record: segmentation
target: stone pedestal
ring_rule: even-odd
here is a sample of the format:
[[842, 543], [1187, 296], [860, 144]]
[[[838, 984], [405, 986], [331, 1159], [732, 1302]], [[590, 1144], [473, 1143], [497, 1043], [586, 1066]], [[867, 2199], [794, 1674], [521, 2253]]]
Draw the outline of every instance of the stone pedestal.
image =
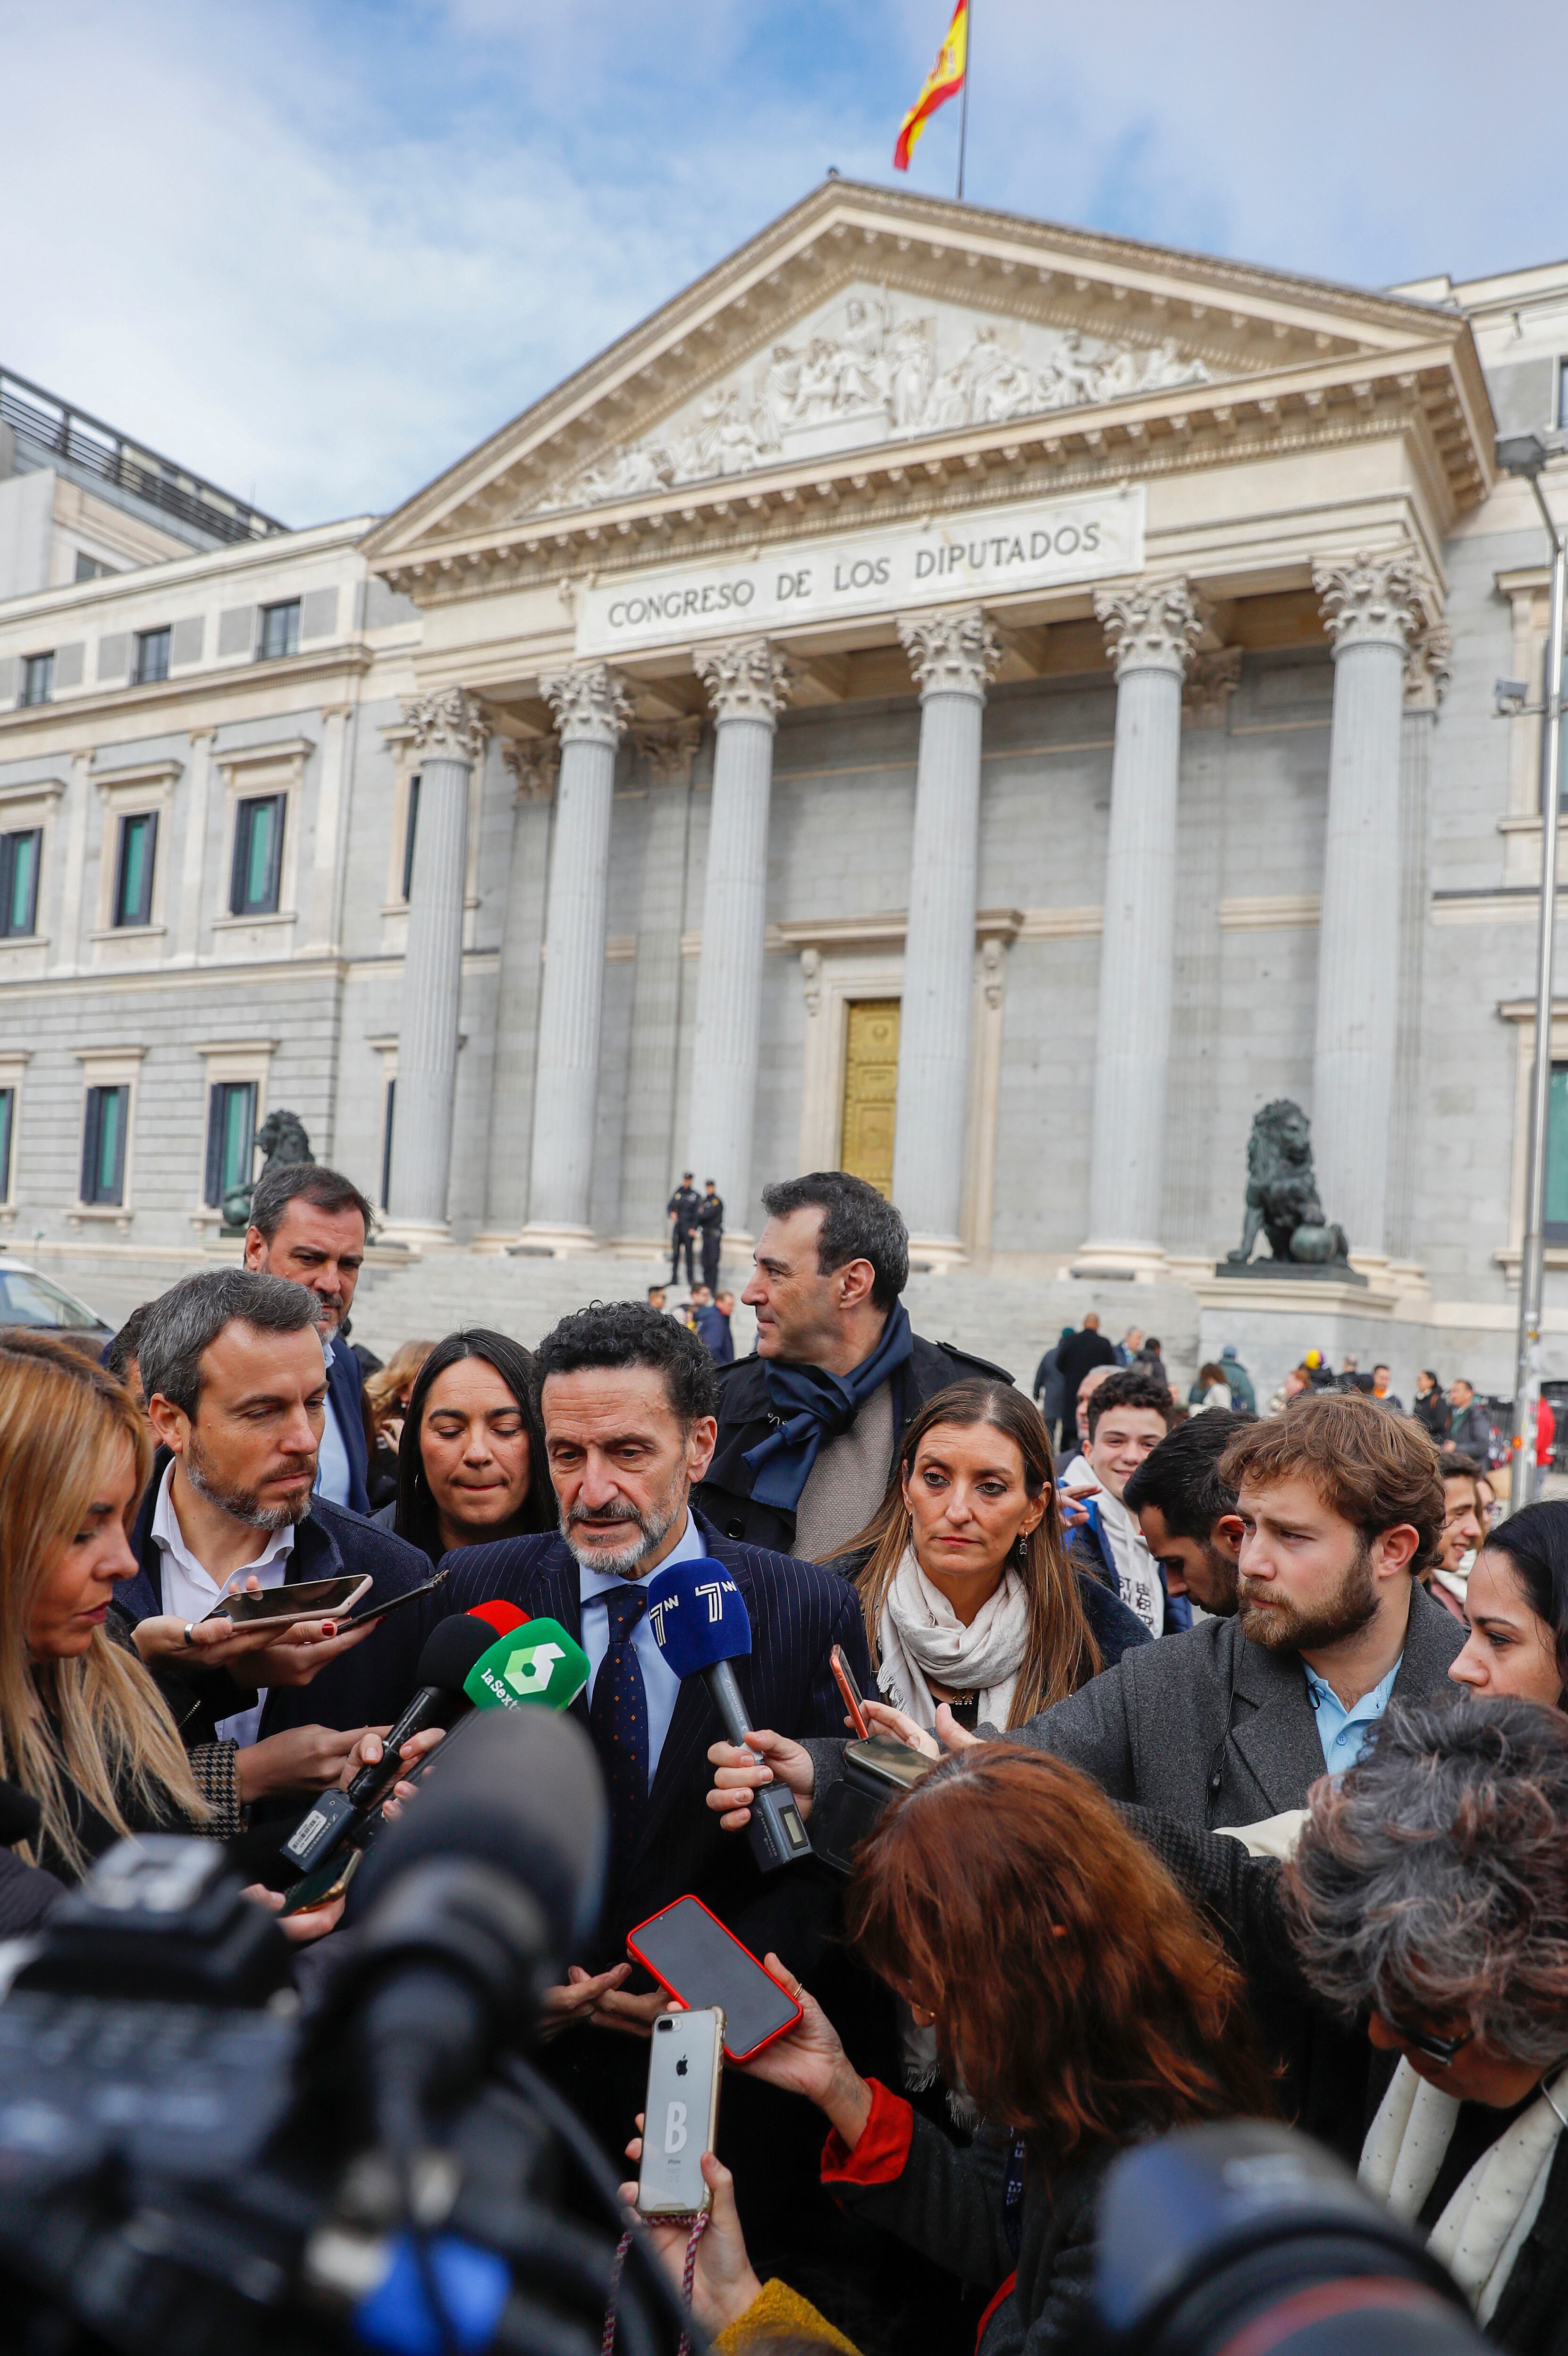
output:
[[913, 1257], [931, 1266], [949, 1265], [962, 1256], [959, 1225], [965, 1162], [973, 990], [983, 712], [987, 680], [999, 659], [1001, 648], [978, 605], [899, 622], [899, 633], [920, 688], [922, 717], [900, 1032], [892, 1195], [907, 1221]]
[[1368, 1373], [1380, 1359], [1396, 1363], [1396, 1390], [1413, 1354], [1395, 1318], [1396, 1296], [1392, 1284], [1346, 1283], [1342, 1275], [1305, 1279], [1266, 1274], [1238, 1277], [1221, 1275], [1197, 1283], [1200, 1363], [1219, 1359], [1224, 1344], [1233, 1344], [1251, 1376], [1261, 1412], [1266, 1412], [1271, 1396], [1310, 1348], [1319, 1349], [1337, 1375], [1346, 1352], [1356, 1355], [1361, 1373]]
[[1165, 1126], [1174, 964], [1177, 810], [1183, 680], [1189, 654], [1203, 625], [1198, 604], [1186, 581], [1097, 594], [1094, 605], [1114, 652], [1117, 687], [1110, 824], [1104, 889], [1091, 1151], [1090, 1237], [1073, 1261], [1074, 1273], [1154, 1279], [1165, 1267], [1161, 1238]]
[[1319, 1192], [1327, 1215], [1346, 1228], [1353, 1251], [1383, 1254], [1388, 1248], [1390, 1149], [1398, 1031], [1401, 955], [1401, 744], [1407, 651], [1423, 625], [1433, 594], [1406, 550], [1315, 567], [1315, 581], [1334, 646], [1335, 679], [1318, 958], [1314, 1065], [1313, 1132]]
[[716, 737], [691, 1078], [688, 1162], [699, 1188], [711, 1176], [736, 1222], [745, 1222], [751, 1210], [752, 1132], [760, 1047], [772, 767], [776, 719], [787, 693], [787, 665], [764, 638], [727, 642], [694, 656], [694, 665], [709, 694]]
[[528, 1220], [523, 1241], [554, 1251], [591, 1247], [590, 1205], [598, 1089], [610, 833], [616, 749], [632, 707], [623, 679], [603, 662], [589, 662], [540, 679], [540, 690], [556, 715], [561, 750], [548, 902], [532, 1136]]
[[447, 1209], [459, 1033], [469, 786], [473, 764], [483, 756], [487, 733], [475, 704], [458, 688], [419, 697], [404, 710], [421, 760], [420, 808], [411, 887], [386, 1231], [390, 1239], [425, 1248], [450, 1240]]

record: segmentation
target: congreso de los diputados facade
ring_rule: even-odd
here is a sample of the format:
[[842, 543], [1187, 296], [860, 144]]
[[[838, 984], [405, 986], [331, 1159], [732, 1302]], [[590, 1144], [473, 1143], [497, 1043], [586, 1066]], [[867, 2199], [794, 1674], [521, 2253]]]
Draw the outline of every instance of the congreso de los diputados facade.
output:
[[[1160, 1331], [1178, 1365], [1234, 1339], [1268, 1378], [1314, 1334], [1392, 1365], [1510, 1387], [1533, 1018], [1549, 545], [1528, 485], [1497, 471], [1495, 438], [1568, 418], [1568, 264], [1371, 292], [833, 178], [389, 515], [290, 530], [0, 369], [0, 1247], [124, 1302], [220, 1249], [223, 1193], [252, 1176], [268, 1117], [284, 1108], [384, 1206], [376, 1300], [476, 1298], [580, 1259], [654, 1262], [680, 1171], [718, 1181], [739, 1274], [772, 1177], [838, 1164], [891, 1190], [951, 1331], [1019, 1367], [1083, 1306]], [[1349, 1232], [1353, 1281], [1226, 1274], [1241, 1229], [1253, 1117], [1282, 1098], [1307, 1113], [1324, 1212]], [[1568, 1375], [1568, 971], [1554, 1027], [1545, 1372]]]

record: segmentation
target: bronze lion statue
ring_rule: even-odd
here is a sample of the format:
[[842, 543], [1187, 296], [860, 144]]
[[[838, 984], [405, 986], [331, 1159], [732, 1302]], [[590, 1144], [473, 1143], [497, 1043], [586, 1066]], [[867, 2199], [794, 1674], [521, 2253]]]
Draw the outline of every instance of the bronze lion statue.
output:
[[[270, 1113], [254, 1138], [254, 1148], [264, 1155], [261, 1175], [273, 1166], [311, 1163], [315, 1159], [304, 1125], [293, 1110], [280, 1108]], [[236, 1187], [224, 1196], [222, 1207], [224, 1232], [243, 1232], [248, 1225], [254, 1183]]]
[[1244, 1264], [1250, 1260], [1260, 1232], [1265, 1233], [1274, 1260], [1311, 1265], [1348, 1265], [1348, 1237], [1342, 1226], [1326, 1220], [1314, 1173], [1308, 1119], [1294, 1101], [1279, 1098], [1265, 1105], [1254, 1115], [1249, 1140], [1245, 1220], [1241, 1246], [1227, 1254], [1229, 1263]]

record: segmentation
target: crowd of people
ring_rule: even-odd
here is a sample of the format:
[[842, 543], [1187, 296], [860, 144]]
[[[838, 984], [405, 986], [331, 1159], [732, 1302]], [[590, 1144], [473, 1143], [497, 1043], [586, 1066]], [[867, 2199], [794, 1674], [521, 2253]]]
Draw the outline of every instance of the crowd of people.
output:
[[[374, 1358], [349, 1337], [371, 1208], [347, 1177], [311, 1164], [270, 1171], [257, 1185], [242, 1264], [186, 1278], [128, 1318], [100, 1366], [49, 1338], [0, 1335], [0, 1933], [34, 1928], [118, 1838], [175, 1828], [224, 1842], [256, 1903], [276, 1912], [292, 1878], [280, 1847], [310, 1799], [378, 1761], [440, 1620], [496, 1603], [561, 1624], [587, 1656], [581, 1716], [603, 1768], [612, 1832], [598, 1922], [539, 2007], [544, 2064], [608, 2151], [635, 2158], [651, 2027], [670, 1998], [628, 1954], [627, 1933], [680, 1895], [696, 1895], [795, 1997], [800, 2023], [727, 2073], [704, 2237], [659, 2229], [701, 2325], [727, 2350], [788, 2330], [798, 2346], [1042, 2356], [1077, 2342], [1098, 2244], [1100, 2188], [1118, 2154], [1174, 2126], [1234, 2118], [1293, 2121], [1340, 2156], [1450, 2272], [1496, 2343], [1531, 2356], [1568, 2349], [1568, 1502], [1499, 1515], [1467, 1386], [1424, 1375], [1408, 1414], [1388, 1380], [1309, 1355], [1265, 1414], [1234, 1348], [1202, 1365], [1179, 1401], [1157, 1339], [1085, 1320], [1047, 1350], [1029, 1398], [1005, 1368], [915, 1333], [905, 1305], [909, 1241], [896, 1207], [841, 1172], [772, 1185], [748, 1285], [757, 1346], [737, 1359], [718, 1274], [723, 1205], [684, 1177], [669, 1221], [692, 1298], [587, 1304], [530, 1345], [474, 1327]], [[729, 1742], [703, 1683], [677, 1676], [648, 1622], [650, 1574], [715, 1558], [745, 1602], [752, 1650], [735, 1664], [750, 1738]], [[218, 1609], [227, 1595], [347, 1577], [376, 1609], [242, 1624]], [[822, 1853], [763, 1876], [743, 1835], [763, 1785], [787, 1790]], [[865, 1754], [833, 1670], [839, 1656], [899, 1794], [850, 1816]], [[281, 1919], [313, 1981], [329, 1980], [344, 1900]], [[434, 1730], [405, 1748], [390, 1806], [414, 1809]]]

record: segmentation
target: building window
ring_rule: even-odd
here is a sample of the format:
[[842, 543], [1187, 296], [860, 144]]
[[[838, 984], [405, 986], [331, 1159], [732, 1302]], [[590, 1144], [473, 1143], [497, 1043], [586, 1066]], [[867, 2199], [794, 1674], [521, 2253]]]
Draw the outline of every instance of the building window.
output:
[[41, 830], [36, 829], [0, 835], [0, 937], [24, 937], [32, 936], [36, 929], [37, 891], [42, 837]]
[[284, 794], [244, 799], [238, 804], [229, 911], [235, 916], [277, 913], [279, 903], [283, 841], [286, 802]]
[[380, 1206], [384, 1210], [389, 1206], [389, 1191], [397, 1082], [393, 1076], [387, 1081], [385, 1090], [384, 1130], [380, 1185]]
[[1554, 1064], [1551, 1074], [1544, 1197], [1544, 1240], [1552, 1244], [1568, 1244], [1568, 1065]]
[[115, 927], [145, 926], [152, 922], [153, 885], [158, 821], [156, 812], [144, 812], [128, 816], [121, 819], [112, 918]]
[[86, 1097], [80, 1198], [84, 1204], [119, 1205], [123, 1204], [130, 1092], [128, 1084], [89, 1087]]
[[25, 707], [47, 704], [52, 701], [55, 655], [52, 650], [25, 658], [21, 702]]
[[295, 655], [299, 649], [300, 600], [266, 606], [261, 609], [259, 659], [272, 659]]
[[74, 578], [77, 583], [80, 583], [109, 576], [114, 569], [107, 563], [92, 557], [79, 549], [76, 555]]
[[413, 872], [421, 778], [418, 772], [410, 778], [408, 790], [402, 874], [402, 897], [405, 902], [411, 900]]
[[171, 629], [165, 626], [160, 629], [139, 633], [136, 639], [136, 654], [132, 683], [144, 684], [167, 680], [169, 669]]
[[208, 1206], [219, 1207], [228, 1193], [249, 1184], [252, 1173], [257, 1092], [255, 1081], [217, 1082], [210, 1087], [204, 1200]]
[[13, 1087], [0, 1087], [0, 1202], [9, 1203], [12, 1198], [12, 1173], [16, 1090]]

